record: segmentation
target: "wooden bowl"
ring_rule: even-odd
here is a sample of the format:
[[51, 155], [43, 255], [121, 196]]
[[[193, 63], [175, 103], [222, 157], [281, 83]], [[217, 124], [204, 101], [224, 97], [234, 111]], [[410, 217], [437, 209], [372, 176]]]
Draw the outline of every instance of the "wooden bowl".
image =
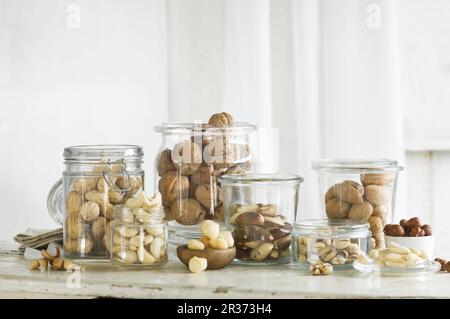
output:
[[182, 245], [177, 248], [177, 255], [181, 262], [188, 266], [189, 260], [195, 256], [199, 258], [206, 258], [208, 263], [207, 270], [220, 269], [231, 263], [236, 255], [236, 251], [235, 247], [230, 248], [223, 250], [209, 248], [204, 250], [189, 250], [187, 245]]

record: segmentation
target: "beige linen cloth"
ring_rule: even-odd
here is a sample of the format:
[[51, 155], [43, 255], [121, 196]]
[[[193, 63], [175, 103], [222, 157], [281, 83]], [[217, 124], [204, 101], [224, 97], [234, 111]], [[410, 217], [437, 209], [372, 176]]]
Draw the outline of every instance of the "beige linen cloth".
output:
[[17, 234], [14, 238], [15, 241], [20, 244], [17, 252], [22, 255], [27, 247], [38, 249], [46, 248], [52, 241], [62, 246], [63, 236], [63, 232], [62, 228], [52, 230], [28, 229], [23, 233]]

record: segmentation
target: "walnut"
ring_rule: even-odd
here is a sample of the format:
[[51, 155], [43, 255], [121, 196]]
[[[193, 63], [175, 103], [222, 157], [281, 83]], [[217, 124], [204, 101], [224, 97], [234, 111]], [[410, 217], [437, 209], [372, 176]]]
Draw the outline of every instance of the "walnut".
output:
[[200, 166], [200, 167], [192, 176], [192, 181], [196, 184], [198, 185], [203, 184], [210, 184], [213, 170], [212, 165], [208, 164], [204, 164]]
[[193, 225], [198, 223], [204, 215], [205, 211], [204, 209], [198, 201], [194, 199], [177, 199], [171, 207], [171, 211], [172, 215], [179, 224], [186, 225]]
[[353, 204], [349, 212], [349, 219], [352, 220], [362, 221], [366, 222], [371, 215], [372, 215], [373, 209], [372, 205], [369, 202], [365, 201], [361, 204]]
[[157, 161], [157, 169], [159, 176], [162, 176], [169, 171], [174, 170], [175, 170], [175, 167], [172, 160], [172, 151], [169, 149], [164, 149], [159, 155]]
[[220, 221], [224, 222], [224, 208], [222, 203], [221, 205], [215, 208], [214, 211], [214, 215], [213, 213], [214, 218]]
[[174, 218], [171, 212], [171, 207], [167, 206], [163, 206], [164, 214], [164, 220], [169, 221], [175, 220], [174, 219]]
[[188, 177], [180, 174], [176, 171], [170, 171], [163, 175], [159, 181], [159, 186], [158, 188], [161, 194], [162, 198], [162, 204], [166, 206], [170, 206], [175, 200], [179, 198], [183, 198], [187, 197], [189, 188], [189, 181]]
[[214, 170], [227, 169], [237, 164], [242, 163], [248, 163], [250, 159], [250, 152], [248, 144], [231, 143], [226, 141], [226, 139], [221, 142], [219, 137], [217, 140], [205, 147], [204, 154], [204, 159], [206, 163], [214, 164]]
[[336, 198], [333, 198], [327, 202], [326, 205], [326, 213], [329, 219], [346, 219], [348, 216], [351, 206], [352, 205], [348, 203], [340, 200]]
[[390, 236], [401, 237], [405, 235], [405, 232], [402, 226], [397, 224], [387, 224], [386, 226], [385, 224], [384, 231], [385, 235]]
[[222, 196], [220, 187], [215, 184], [214, 183], [212, 188], [210, 184], [200, 184], [202, 185], [198, 185], [195, 192], [195, 196], [198, 201], [205, 207], [209, 209], [216, 207], [222, 203]]
[[[363, 202], [364, 188], [359, 183], [349, 180], [344, 181], [344, 182], [337, 184], [333, 186], [334, 190], [333, 191], [336, 197], [343, 201], [354, 204], [362, 204]], [[368, 199], [372, 204], [376, 204], [373, 203]]]
[[171, 154], [172, 158], [175, 168], [181, 172], [181, 174], [189, 176], [193, 174], [199, 168], [202, 163], [202, 151], [201, 147], [197, 144], [190, 141], [191, 140], [186, 140], [175, 145], [173, 150]]
[[231, 126], [234, 125], [234, 121], [233, 117], [229, 114], [225, 112], [220, 112], [222, 113], [217, 113], [212, 115], [209, 119], [208, 124], [215, 127]]

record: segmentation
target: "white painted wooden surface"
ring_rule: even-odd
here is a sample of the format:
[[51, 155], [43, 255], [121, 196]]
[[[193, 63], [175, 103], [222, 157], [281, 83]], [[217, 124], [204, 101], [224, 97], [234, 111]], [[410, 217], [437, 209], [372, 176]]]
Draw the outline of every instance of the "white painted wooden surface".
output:
[[354, 271], [339, 272], [329, 276], [316, 277], [301, 272], [292, 265], [273, 267], [247, 267], [233, 265], [221, 270], [194, 274], [189, 273], [183, 265], [174, 259], [162, 270], [148, 271], [120, 271], [109, 266], [88, 266], [85, 272], [79, 274], [51, 271], [27, 271], [26, 263], [18, 257], [0, 257], [0, 298], [87, 298], [102, 297], [155, 298], [311, 298], [416, 298], [424, 297], [431, 298], [450, 298], [450, 273], [438, 273], [425, 277], [402, 278], [394, 277], [364, 276]]

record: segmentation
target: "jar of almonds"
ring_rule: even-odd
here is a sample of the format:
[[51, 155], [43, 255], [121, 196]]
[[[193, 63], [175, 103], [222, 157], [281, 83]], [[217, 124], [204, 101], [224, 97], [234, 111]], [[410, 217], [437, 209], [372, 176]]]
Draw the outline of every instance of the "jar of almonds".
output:
[[314, 218], [343, 219], [370, 223], [370, 230], [378, 248], [385, 248], [383, 229], [384, 225], [392, 222], [395, 205], [396, 185], [399, 172], [403, 169], [396, 161], [388, 160], [332, 160], [324, 159], [312, 162], [313, 169], [317, 171], [319, 179], [319, 188], [322, 208], [319, 215], [308, 216], [307, 218]]
[[230, 114], [223, 112], [212, 115], [206, 123], [164, 123], [160, 126], [155, 127], [155, 131], [161, 134], [162, 144], [156, 158], [155, 187], [161, 193], [165, 214], [165, 218], [169, 223], [171, 241], [175, 243], [186, 243], [188, 239], [201, 237], [200, 224], [206, 219], [210, 219], [222, 224], [224, 220], [224, 211], [221, 185], [219, 181], [219, 177], [226, 174], [244, 174], [250, 172], [255, 161], [252, 143], [257, 128], [252, 124], [236, 121]]
[[122, 266], [139, 267], [158, 268], [166, 264], [168, 260], [167, 247], [167, 237], [168, 239], [167, 223], [163, 219], [164, 215], [161, 203], [161, 197], [159, 193], [155, 194], [152, 198], [148, 198], [143, 191], [137, 197], [129, 199], [125, 202], [123, 206], [116, 206], [115, 211], [115, 219], [111, 226], [109, 237], [110, 241], [108, 249], [111, 251], [111, 259], [113, 263]]
[[299, 198], [300, 188], [303, 178], [297, 175], [287, 174], [249, 174], [247, 175], [225, 175], [218, 180], [222, 183], [226, 226], [231, 229], [236, 249], [236, 259], [238, 263], [256, 265], [289, 263], [291, 259], [292, 227], [299, 210]]
[[143, 151], [141, 147], [132, 145], [92, 145], [90, 146], [72, 146], [64, 149], [64, 158], [65, 170], [62, 177], [53, 187], [48, 196], [48, 209], [51, 217], [64, 227], [64, 254], [66, 258], [75, 259], [109, 259], [108, 244], [109, 239], [107, 232], [114, 217], [114, 210], [116, 205], [121, 205], [138, 195], [143, 190], [144, 172], [142, 168], [143, 156]]

